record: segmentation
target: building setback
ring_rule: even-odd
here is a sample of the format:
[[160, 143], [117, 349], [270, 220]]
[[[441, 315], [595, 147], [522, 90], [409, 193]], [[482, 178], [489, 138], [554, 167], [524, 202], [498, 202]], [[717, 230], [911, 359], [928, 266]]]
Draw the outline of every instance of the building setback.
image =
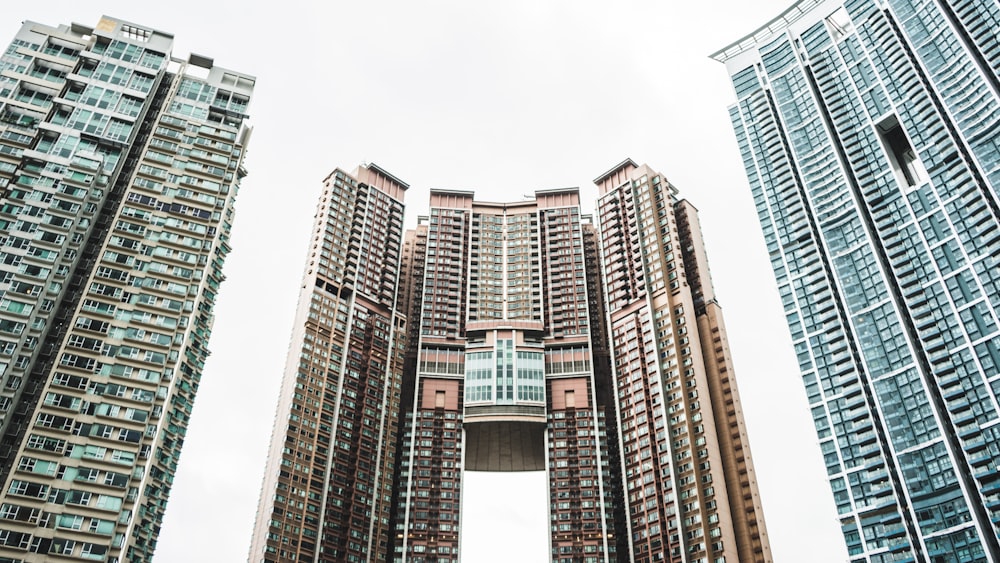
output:
[[599, 178], [601, 228], [582, 212], [577, 188], [541, 190], [522, 202], [479, 202], [470, 191], [430, 190], [430, 213], [404, 235], [402, 221], [405, 184], [374, 164], [330, 174], [318, 210], [250, 554], [251, 562], [322, 561], [459, 561], [463, 471], [546, 471], [549, 488], [549, 558], [557, 562], [639, 561], [771, 561], [720, 314], [711, 287], [695, 209], [657, 172], [627, 160]]
[[727, 65], [738, 98], [730, 112], [794, 343], [851, 561], [999, 561], [1000, 507], [1000, 221], [1000, 45], [997, 41], [1000, 6], [995, 0], [811, 0], [799, 2], [764, 27], [713, 56]]
[[0, 480], [0, 561], [11, 563], [46, 559], [136, 562], [151, 560], [207, 350], [214, 302], [221, 282], [236, 193], [245, 171], [242, 164], [249, 131], [243, 125], [254, 82], [253, 77], [216, 67], [209, 58], [192, 54], [187, 61], [171, 58], [172, 35], [105, 16], [92, 28], [77, 24], [53, 27], [27, 21], [0, 58]]

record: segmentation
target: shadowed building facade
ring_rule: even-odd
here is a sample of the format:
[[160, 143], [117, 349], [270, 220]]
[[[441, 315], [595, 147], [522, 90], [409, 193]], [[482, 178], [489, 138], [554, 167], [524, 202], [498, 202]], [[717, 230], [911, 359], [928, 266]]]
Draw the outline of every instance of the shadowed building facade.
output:
[[[254, 561], [459, 561], [463, 471], [546, 471], [549, 488], [549, 559], [560, 562], [637, 561], [770, 561], [770, 555], [719, 312], [712, 293], [694, 208], [680, 199], [664, 177], [629, 160], [599, 178], [601, 229], [582, 211], [577, 188], [536, 191], [533, 198], [505, 203], [478, 201], [470, 191], [430, 190], [430, 212], [408, 233], [401, 232], [404, 184], [374, 165], [332, 175], [345, 205], [331, 206], [330, 178], [317, 217], [313, 255], [307, 269], [250, 559]], [[311, 334], [312, 327], [329, 315], [337, 323], [329, 275], [339, 275], [337, 294], [366, 302], [365, 326], [370, 325], [375, 286], [361, 287], [356, 273], [362, 261], [376, 266], [392, 296], [381, 305], [390, 359], [371, 360], [380, 345], [357, 349], [372, 412], [357, 418], [339, 402], [347, 392], [357, 392], [344, 375], [348, 335], [359, 333], [349, 307], [341, 311], [342, 329]], [[392, 203], [391, 228], [372, 231], [364, 209], [376, 196]], [[329, 232], [354, 232], [339, 242]], [[336, 450], [338, 439], [352, 446]], [[378, 440], [365, 441], [366, 429]]]
[[1000, 43], [1000, 5], [994, 0], [799, 1], [766, 26], [714, 55], [731, 74], [737, 100], [730, 112], [791, 333], [851, 561], [1000, 561], [1000, 260]]
[[77, 24], [54, 27], [26, 21], [0, 59], [0, 481], [0, 562], [13, 563], [44, 560], [138, 562], [151, 560], [208, 349], [215, 299], [223, 279], [222, 264], [229, 251], [229, 236], [249, 132], [244, 123], [255, 78], [215, 66], [208, 57], [172, 58], [172, 34], [104, 16], [94, 28]]

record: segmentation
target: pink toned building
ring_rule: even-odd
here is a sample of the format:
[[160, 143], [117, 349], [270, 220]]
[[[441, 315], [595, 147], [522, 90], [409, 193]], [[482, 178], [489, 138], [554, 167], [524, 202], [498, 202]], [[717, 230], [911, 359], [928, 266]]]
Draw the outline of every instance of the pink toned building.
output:
[[463, 471], [546, 471], [549, 487], [549, 559], [561, 563], [621, 561], [731, 562], [771, 560], [720, 315], [713, 296], [695, 212], [658, 173], [626, 161], [599, 179], [601, 227], [582, 212], [577, 188], [536, 191], [533, 198], [505, 203], [477, 201], [470, 191], [430, 190], [430, 213], [405, 235], [399, 227], [405, 184], [375, 166], [330, 176], [317, 218], [315, 243], [305, 283], [250, 561], [300, 560], [458, 562], [461, 546]]
[[405, 328], [405, 317], [396, 308], [403, 229], [403, 198], [407, 185], [377, 166], [369, 164], [350, 173], [337, 169], [326, 178], [314, 221], [314, 231], [300, 297], [251, 547], [250, 561], [383, 561], [389, 547], [393, 471], [396, 465], [396, 449], [384, 445], [396, 443], [403, 358], [399, 336]]
[[751, 562], [772, 560], [767, 538], [721, 311], [713, 291], [696, 209], [688, 201], [677, 198], [677, 190], [660, 173], [627, 160], [595, 180], [599, 188], [598, 208], [601, 219], [601, 248], [620, 439], [624, 489], [623, 506], [631, 541], [628, 560], [638, 562]]
[[461, 471], [548, 471], [551, 492], [551, 547], [555, 554], [615, 561], [618, 547], [613, 512], [616, 505], [613, 463], [607, 440], [608, 392], [599, 393], [596, 377], [607, 377], [606, 360], [595, 366], [594, 350], [605, 346], [594, 342], [591, 327], [604, 323], [600, 310], [590, 307], [590, 294], [598, 294], [596, 254], [584, 252], [593, 245], [593, 227], [580, 210], [578, 189], [536, 191], [534, 199], [509, 203], [476, 202], [472, 192], [431, 190], [430, 214], [413, 234], [414, 254], [425, 256], [422, 262], [414, 261], [407, 279], [423, 279], [423, 291], [410, 303], [411, 326], [420, 326], [409, 346], [417, 357], [404, 386], [415, 390], [403, 431], [396, 542], [396, 560], [458, 561]]

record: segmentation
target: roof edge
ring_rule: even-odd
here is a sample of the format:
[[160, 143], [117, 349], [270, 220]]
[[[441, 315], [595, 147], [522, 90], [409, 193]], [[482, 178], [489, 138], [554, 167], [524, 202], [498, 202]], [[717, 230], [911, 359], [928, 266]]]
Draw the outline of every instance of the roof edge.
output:
[[593, 180], [593, 184], [599, 184], [615, 173], [629, 165], [634, 168], [640, 167], [631, 158], [627, 158], [622, 161], [610, 169]]
[[755, 45], [772, 36], [776, 33], [785, 29], [815, 7], [826, 2], [826, 0], [799, 0], [777, 16], [755, 30], [709, 56], [711, 58], [719, 62], [724, 63]]

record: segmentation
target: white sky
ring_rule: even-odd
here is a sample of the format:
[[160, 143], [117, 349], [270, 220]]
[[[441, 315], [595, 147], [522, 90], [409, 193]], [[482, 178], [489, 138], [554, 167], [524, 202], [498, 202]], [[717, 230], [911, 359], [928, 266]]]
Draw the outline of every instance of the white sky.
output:
[[[591, 180], [628, 156], [663, 173], [699, 208], [718, 297], [723, 305], [773, 553], [777, 562], [837, 562], [847, 557], [784, 319], [726, 109], [734, 99], [724, 66], [707, 57], [781, 13], [793, 0], [655, 0], [607, 2], [548, 0], [390, 2], [218, 1], [52, 0], [5, 4], [0, 39], [5, 47], [24, 19], [52, 25], [75, 22], [93, 26], [104, 14], [175, 34], [175, 57], [194, 52], [213, 57], [217, 65], [259, 77], [250, 112], [255, 129], [247, 161], [249, 172], [237, 202], [237, 218], [207, 364], [159, 542], [156, 563], [245, 561], [313, 214], [322, 179], [336, 166], [351, 170], [362, 161], [373, 161], [409, 183], [408, 225], [426, 211], [429, 188], [475, 189], [480, 200], [514, 200], [537, 189], [580, 186], [589, 211], [596, 192]], [[546, 492], [542, 475], [469, 474], [464, 489], [463, 562], [546, 562]]]

